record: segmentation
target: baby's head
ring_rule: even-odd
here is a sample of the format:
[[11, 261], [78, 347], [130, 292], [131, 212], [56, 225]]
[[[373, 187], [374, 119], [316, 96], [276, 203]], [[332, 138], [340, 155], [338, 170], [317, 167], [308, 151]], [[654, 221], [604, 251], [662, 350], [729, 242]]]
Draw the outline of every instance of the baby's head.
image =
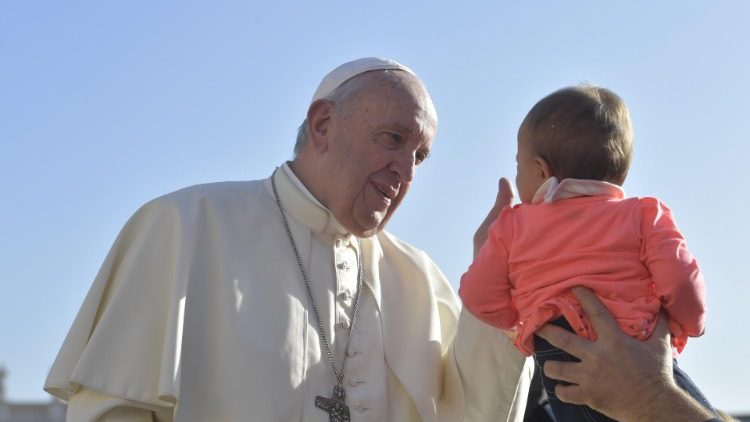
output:
[[561, 89], [547, 96], [534, 105], [523, 121], [518, 132], [517, 176], [516, 183], [522, 202], [529, 203], [536, 191], [546, 179], [553, 176], [560, 180], [567, 178], [599, 180], [621, 185], [626, 178], [632, 155], [632, 129], [628, 109], [620, 97], [608, 89], [587, 85], [581, 85]]

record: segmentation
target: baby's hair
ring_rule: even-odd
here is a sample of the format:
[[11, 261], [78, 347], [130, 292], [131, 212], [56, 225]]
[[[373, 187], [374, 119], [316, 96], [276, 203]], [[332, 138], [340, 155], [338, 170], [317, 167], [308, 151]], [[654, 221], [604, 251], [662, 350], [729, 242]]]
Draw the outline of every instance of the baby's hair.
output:
[[623, 183], [627, 175], [632, 155], [632, 128], [628, 110], [623, 100], [613, 92], [605, 88], [588, 85], [580, 85], [561, 89], [547, 96], [534, 105], [525, 118], [519, 130], [519, 138], [526, 142], [531, 141], [531, 153], [542, 158], [548, 163], [551, 174], [561, 180], [565, 178], [602, 180], [619, 185]]

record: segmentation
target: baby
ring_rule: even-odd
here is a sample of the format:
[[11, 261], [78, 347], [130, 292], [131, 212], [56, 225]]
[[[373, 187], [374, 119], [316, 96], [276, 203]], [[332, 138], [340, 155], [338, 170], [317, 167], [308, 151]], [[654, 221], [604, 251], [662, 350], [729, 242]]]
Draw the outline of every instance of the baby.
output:
[[[576, 360], [533, 334], [547, 323], [561, 326], [593, 341], [597, 336], [570, 290], [575, 286], [588, 287], [598, 295], [626, 333], [638, 339], [645, 340], [652, 334], [661, 308], [667, 312], [673, 348], [679, 355], [689, 338], [703, 334], [705, 310], [703, 278], [696, 260], [688, 251], [669, 208], [656, 198], [626, 198], [621, 186], [626, 177], [632, 156], [632, 129], [628, 110], [621, 98], [608, 89], [585, 85], [561, 89], [545, 97], [532, 108], [519, 127], [516, 183], [522, 204], [504, 208], [489, 230], [488, 238], [462, 279], [459, 293], [465, 305], [476, 317], [498, 328], [516, 331], [515, 346], [526, 355], [533, 354], [539, 368], [548, 360]], [[557, 421], [612, 420], [587, 407], [563, 403], [554, 396], [556, 381], [543, 376], [543, 383]], [[679, 385], [710, 410], [710, 404], [675, 363], [673, 376]]]

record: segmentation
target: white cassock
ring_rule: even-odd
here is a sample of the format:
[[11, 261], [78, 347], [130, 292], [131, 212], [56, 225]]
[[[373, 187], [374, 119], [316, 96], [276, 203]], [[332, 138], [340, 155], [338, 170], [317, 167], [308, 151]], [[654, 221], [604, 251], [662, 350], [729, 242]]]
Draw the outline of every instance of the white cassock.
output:
[[[68, 421], [147, 420], [208, 421], [328, 421], [328, 414], [314, 405], [316, 395], [330, 397], [335, 381], [294, 255], [281, 221], [269, 179], [262, 181], [217, 183], [187, 188], [149, 202], [128, 221], [107, 257], [53, 365], [45, 385], [47, 392], [69, 401]], [[345, 369], [344, 385], [353, 421], [397, 421], [522, 420], [532, 367], [504, 335], [463, 311], [449, 282], [425, 253], [385, 232], [361, 240], [361, 248], [326, 208], [315, 199], [285, 163], [275, 176], [278, 189], [336, 360], [340, 367], [356, 289], [358, 254], [363, 259], [364, 279], [360, 308]]]

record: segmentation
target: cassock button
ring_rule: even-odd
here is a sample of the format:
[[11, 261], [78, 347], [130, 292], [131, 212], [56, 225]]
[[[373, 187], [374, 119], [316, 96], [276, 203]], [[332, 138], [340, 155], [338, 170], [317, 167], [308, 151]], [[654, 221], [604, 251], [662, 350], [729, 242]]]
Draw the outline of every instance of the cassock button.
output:
[[341, 247], [342, 241], [341, 239], [336, 239], [335, 244], [336, 247], [339, 248]]
[[351, 377], [349, 382], [352, 387], [354, 387], [358, 385], [359, 383], [359, 381]]
[[339, 323], [340, 327], [343, 329], [348, 329], [349, 327], [349, 321], [347, 320], [341, 320]]
[[356, 411], [360, 413], [364, 412], [367, 408], [361, 403], [356, 403], [355, 408]]
[[350, 349], [347, 352], [347, 357], [352, 358], [357, 354], [354, 350]]
[[342, 270], [347, 271], [349, 270], [349, 264], [345, 261], [344, 261], [337, 264], [337, 267]]

